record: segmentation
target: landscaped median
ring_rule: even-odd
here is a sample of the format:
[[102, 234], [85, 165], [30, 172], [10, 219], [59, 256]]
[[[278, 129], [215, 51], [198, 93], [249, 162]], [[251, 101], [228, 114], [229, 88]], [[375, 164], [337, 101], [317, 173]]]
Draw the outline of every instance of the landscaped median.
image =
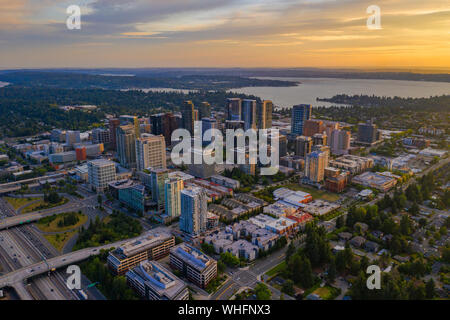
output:
[[54, 203], [48, 202], [42, 199], [40, 201], [36, 202], [33, 203], [24, 208], [21, 213], [29, 213], [37, 211], [44, 210], [60, 206], [65, 204], [69, 201], [67, 198], [63, 198], [58, 202]]
[[73, 230], [68, 232], [53, 234], [45, 234], [44, 236], [49, 243], [56, 249], [61, 252], [64, 247], [69, 240], [78, 232], [77, 230]]
[[5, 200], [16, 210], [29, 204], [33, 202], [42, 199], [40, 198], [19, 198], [7, 197], [2, 198]]
[[82, 226], [88, 221], [88, 217], [79, 211], [80, 212], [70, 212], [46, 217], [39, 220], [36, 224], [39, 230], [46, 234], [43, 235], [47, 240], [51, 244], [59, 251], [61, 251], [67, 243], [74, 235], [78, 233], [78, 229]]

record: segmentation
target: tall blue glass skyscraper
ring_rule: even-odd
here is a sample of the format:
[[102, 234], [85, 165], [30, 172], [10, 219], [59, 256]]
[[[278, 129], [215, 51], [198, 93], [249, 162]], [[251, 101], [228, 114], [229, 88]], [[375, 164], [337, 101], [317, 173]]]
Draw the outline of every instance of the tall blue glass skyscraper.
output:
[[303, 104], [299, 105], [293, 106], [292, 111], [291, 126], [291, 130], [292, 134], [301, 135], [303, 135], [303, 130], [305, 121], [311, 119], [312, 111], [312, 106], [310, 105]]
[[193, 236], [197, 236], [202, 232], [206, 231], [207, 223], [207, 195], [201, 188], [197, 187], [193, 187], [191, 188], [187, 188], [181, 191], [181, 213], [180, 220], [179, 224], [180, 230]]

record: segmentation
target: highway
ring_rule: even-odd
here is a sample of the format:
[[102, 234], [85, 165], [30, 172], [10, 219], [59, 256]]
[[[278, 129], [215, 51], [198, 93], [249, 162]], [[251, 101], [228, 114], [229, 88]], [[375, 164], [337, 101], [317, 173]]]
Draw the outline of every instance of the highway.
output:
[[77, 202], [72, 200], [67, 203], [63, 205], [45, 210], [38, 211], [25, 214], [16, 215], [7, 217], [0, 220], [0, 230], [6, 229], [20, 225], [37, 221], [45, 217], [65, 212], [70, 211], [77, 211], [83, 208], [85, 206], [81, 202]]
[[[40, 261], [57, 256], [60, 253], [50, 245], [40, 234], [36, 227], [31, 225], [21, 226], [8, 230], [0, 231], [0, 262], [5, 273], [9, 273]], [[23, 283], [15, 287], [16, 292], [22, 299], [26, 300], [37, 299], [42, 300], [69, 299], [73, 299], [74, 295], [65, 288], [65, 282], [61, 276], [55, 273], [50, 277], [44, 277], [35, 280], [26, 287]], [[0, 217], [2, 218], [14, 216], [16, 214], [12, 208], [2, 199], [0, 199]]]
[[0, 277], [0, 288], [7, 287], [11, 287], [15, 289], [22, 300], [31, 299], [31, 295], [24, 288], [24, 283], [27, 279], [50, 272], [54, 269], [56, 269], [83, 261], [91, 256], [98, 255], [102, 249], [108, 249], [119, 246], [124, 243], [131, 240], [127, 239], [103, 246], [92, 248], [88, 248], [41, 261], [21, 268], [6, 274]]

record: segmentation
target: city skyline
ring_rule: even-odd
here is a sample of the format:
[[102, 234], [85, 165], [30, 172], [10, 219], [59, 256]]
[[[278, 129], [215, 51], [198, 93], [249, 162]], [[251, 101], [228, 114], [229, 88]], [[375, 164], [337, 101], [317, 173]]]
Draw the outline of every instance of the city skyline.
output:
[[[368, 17], [367, 8], [375, 3], [351, 0], [338, 2], [326, 0], [314, 1], [281, 0], [276, 2], [248, 0], [244, 1], [226, 0], [203, 1], [193, 0], [188, 4], [179, 0], [167, 2], [156, 0], [149, 1], [133, 0], [122, 1], [90, 0], [79, 3], [71, 1], [54, 1], [18, 0], [13, 3], [4, 0], [0, 0], [0, 25], [2, 50], [0, 54], [0, 68], [127, 67], [339, 67], [384, 68], [408, 67], [448, 69], [450, 60], [450, 41], [449, 26], [450, 6], [448, 1], [436, 0], [426, 2], [415, 0], [386, 1], [380, 0], [375, 4], [381, 8], [381, 30], [371, 30], [366, 27]], [[67, 7], [74, 4], [81, 6], [81, 30], [67, 30]]]

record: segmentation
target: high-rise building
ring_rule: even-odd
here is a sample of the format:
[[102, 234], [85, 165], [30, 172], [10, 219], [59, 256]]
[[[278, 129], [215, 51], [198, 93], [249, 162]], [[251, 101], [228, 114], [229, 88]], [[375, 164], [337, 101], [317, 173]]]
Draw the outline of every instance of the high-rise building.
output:
[[161, 114], [150, 115], [151, 131], [152, 135], [162, 135], [165, 137], [166, 145], [171, 145], [171, 136], [174, 130], [178, 128], [177, 120], [175, 116], [171, 113], [159, 113]]
[[350, 148], [350, 141], [351, 135], [349, 131], [343, 130], [333, 130], [331, 134], [330, 144], [332, 153], [338, 155], [348, 154], [348, 152]]
[[310, 153], [312, 148], [313, 143], [311, 137], [301, 136], [297, 136], [295, 143], [295, 153], [297, 156], [306, 157], [306, 155]]
[[291, 132], [294, 134], [299, 135], [303, 135], [303, 131], [305, 122], [311, 118], [312, 112], [312, 105], [302, 104], [300, 105], [293, 106], [292, 110], [291, 127]]
[[272, 126], [272, 119], [273, 105], [272, 101], [268, 100], [264, 100], [261, 104], [258, 105], [257, 116], [257, 121], [258, 129], [270, 129]]
[[256, 129], [256, 100], [254, 100], [244, 99], [243, 101], [242, 99], [241, 120], [244, 121], [244, 129], [245, 131], [251, 129]]
[[326, 153], [325, 154], [325, 164], [327, 168], [330, 159], [331, 153], [330, 147], [329, 147], [325, 145], [313, 145], [312, 149], [312, 152], [317, 151]]
[[141, 137], [136, 140], [136, 156], [137, 170], [141, 171], [148, 168], [166, 168], [166, 148], [164, 136], [160, 135], [157, 136], [149, 134], [142, 134]]
[[136, 144], [135, 140], [136, 140], [135, 128], [132, 124], [121, 126], [117, 128], [116, 136], [117, 142], [117, 149], [119, 161], [122, 166], [128, 168], [136, 168], [136, 150], [135, 146]]
[[[215, 118], [202, 118], [202, 137], [205, 137], [204, 136], [205, 132], [209, 130], [210, 129], [218, 129], [217, 122]], [[212, 139], [208, 139], [206, 140], [203, 138], [203, 142], [206, 143], [210, 143]]]
[[[330, 121], [324, 121], [324, 130], [328, 137], [331, 137], [332, 131], [335, 130], [340, 130], [341, 128], [338, 122]], [[331, 139], [328, 139], [328, 145], [332, 144], [331, 143]]]
[[324, 175], [326, 164], [326, 153], [319, 151], [314, 151], [306, 156], [305, 167], [305, 177], [310, 181], [316, 183], [321, 183], [324, 179]]
[[279, 135], [279, 156], [282, 157], [286, 156], [287, 154], [288, 143], [287, 138], [285, 135]]
[[176, 178], [170, 178], [165, 181], [165, 212], [169, 218], [175, 218], [181, 216], [181, 192], [184, 188], [183, 180]]
[[207, 229], [207, 202], [208, 198], [207, 195], [203, 189], [199, 187], [193, 187], [191, 188], [186, 188], [181, 191], [181, 205], [180, 230], [192, 236], [198, 236]]
[[314, 145], [327, 145], [327, 138], [328, 138], [325, 132], [323, 133], [317, 133], [312, 136], [313, 144]]
[[182, 115], [182, 128], [188, 130], [193, 136], [194, 132], [194, 116], [195, 118], [194, 111], [194, 105], [192, 101], [185, 101], [184, 103], [181, 111]]
[[101, 144], [107, 145], [111, 143], [110, 131], [106, 129], [100, 128], [96, 128], [92, 130], [92, 141], [94, 144], [98, 144], [103, 143]]
[[199, 114], [199, 119], [208, 118], [212, 117], [211, 116], [211, 107], [210, 103], [206, 102], [202, 102], [200, 105], [199, 110], [198, 108]]
[[168, 178], [169, 170], [161, 168], [155, 168], [150, 170], [151, 188], [152, 199], [157, 205], [158, 210], [162, 210], [164, 208], [165, 194], [165, 182]]
[[88, 161], [88, 180], [90, 185], [92, 189], [98, 192], [103, 192], [107, 188], [109, 183], [116, 180], [116, 171], [115, 162], [103, 159], [96, 159], [98, 160]]
[[228, 98], [226, 102], [227, 120], [239, 121], [241, 120], [242, 100], [239, 98]]
[[113, 150], [117, 150], [117, 140], [116, 136], [117, 132], [117, 129], [120, 125], [120, 120], [116, 118], [110, 118], [109, 121], [109, 128], [111, 144], [111, 149]]
[[322, 120], [311, 119], [305, 121], [304, 126], [303, 135], [311, 137], [319, 133], [323, 133], [325, 129], [325, 127]]
[[196, 109], [194, 109], [194, 113], [193, 120], [194, 118], [194, 123], [197, 121], [199, 121], [199, 111]]
[[135, 136], [138, 137], [140, 136], [140, 122], [138, 117], [137, 116], [125, 115], [121, 115], [119, 118], [121, 127], [122, 126], [128, 125], [132, 125], [134, 128], [135, 132]]
[[66, 132], [62, 130], [58, 129], [54, 129], [51, 131], [51, 135], [50, 140], [54, 142], [65, 142], [66, 134]]
[[358, 142], [367, 144], [371, 144], [379, 140], [380, 140], [380, 132], [379, 132], [376, 124], [374, 124], [372, 120], [370, 121], [365, 122], [367, 123], [360, 123], [358, 126]]
[[66, 137], [65, 141], [68, 146], [72, 146], [77, 143], [80, 143], [81, 141], [80, 131], [66, 131]]
[[[214, 157], [214, 150], [209, 149], [195, 148], [191, 148], [192, 156], [192, 163], [188, 165], [188, 170], [189, 174], [202, 179], [207, 179], [216, 174], [216, 168], [215, 163], [209, 164], [205, 163], [204, 157]], [[200, 163], [195, 163], [194, 159], [197, 158], [202, 159]]]

